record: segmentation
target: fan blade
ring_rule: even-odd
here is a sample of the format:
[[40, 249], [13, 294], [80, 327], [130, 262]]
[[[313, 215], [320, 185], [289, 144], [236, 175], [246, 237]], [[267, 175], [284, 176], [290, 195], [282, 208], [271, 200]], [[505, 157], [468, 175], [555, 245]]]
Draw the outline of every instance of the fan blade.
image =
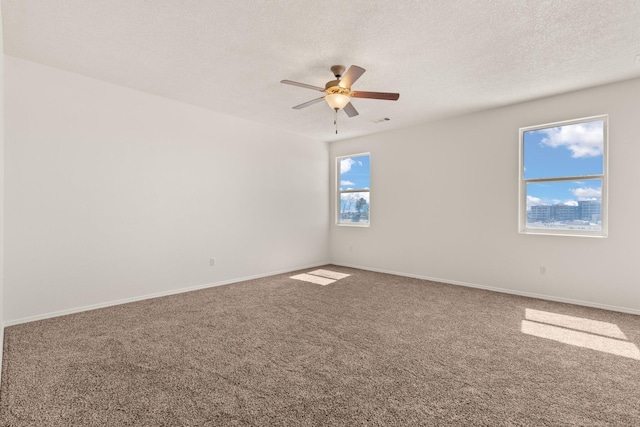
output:
[[397, 93], [370, 92], [361, 91], [352, 92], [351, 96], [357, 98], [369, 98], [373, 99], [392, 100], [398, 100], [400, 95]]
[[350, 88], [355, 81], [357, 81], [366, 70], [363, 68], [353, 65], [352, 65], [341, 79], [338, 86], [345, 88]]
[[351, 102], [349, 102], [343, 109], [347, 115], [349, 117], [353, 117], [359, 115], [358, 111], [355, 108]]
[[317, 98], [299, 105], [292, 107], [294, 109], [298, 109], [298, 110], [309, 106], [322, 101], [323, 99], [324, 101], [324, 95], [323, 97]]
[[288, 80], [281, 80], [281, 83], [296, 86], [310, 89], [319, 91], [324, 92], [324, 88], [307, 84], [292, 81]]

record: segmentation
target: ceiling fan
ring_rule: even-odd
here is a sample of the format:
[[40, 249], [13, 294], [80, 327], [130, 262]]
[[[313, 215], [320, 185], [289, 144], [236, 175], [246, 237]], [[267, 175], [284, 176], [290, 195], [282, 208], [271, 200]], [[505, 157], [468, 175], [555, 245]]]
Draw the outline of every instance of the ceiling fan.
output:
[[344, 75], [345, 67], [341, 65], [335, 65], [330, 68], [336, 79], [326, 83], [324, 88], [317, 86], [296, 82], [289, 80], [282, 80], [281, 83], [315, 90], [321, 92], [325, 92], [323, 96], [293, 107], [293, 109], [301, 109], [322, 101], [324, 99], [336, 112], [342, 108], [349, 117], [353, 117], [359, 114], [351, 102], [351, 98], [364, 98], [390, 100], [394, 101], [399, 99], [399, 93], [370, 92], [360, 91], [352, 91], [351, 87], [362, 75], [367, 70], [353, 64]]

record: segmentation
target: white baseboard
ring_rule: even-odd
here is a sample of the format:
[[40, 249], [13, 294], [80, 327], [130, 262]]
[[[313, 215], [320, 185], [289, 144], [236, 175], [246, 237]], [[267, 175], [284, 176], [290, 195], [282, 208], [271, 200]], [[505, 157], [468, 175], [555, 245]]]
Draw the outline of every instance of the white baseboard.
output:
[[631, 308], [615, 306], [604, 304], [566, 298], [521, 291], [513, 290], [505, 288], [494, 287], [459, 281], [432, 277], [409, 273], [400, 272], [370, 267], [333, 262], [330, 264], [346, 267], [377, 272], [437, 282], [480, 289], [509, 294], [559, 302], [602, 309], [636, 315], [640, 315], [640, 310]]
[[2, 376], [3, 358], [4, 338], [4, 325], [0, 320], [0, 382], [1, 384]]
[[5, 327], [62, 316], [92, 310], [123, 304], [155, 298], [178, 294], [193, 291], [235, 283], [250, 280], [312, 268], [326, 265], [331, 263], [327, 262], [297, 267], [293, 268], [237, 278], [223, 281], [199, 285], [150, 294], [95, 304], [32, 316], [6, 321], [4, 325]]
[[[27, 317], [6, 321], [0, 329], [0, 339], [3, 339], [4, 327], [56, 317], [138, 301], [172, 295], [245, 281], [301, 270], [323, 266], [328, 264], [401, 276], [455, 285], [487, 290], [497, 292], [547, 300], [597, 308], [631, 314], [640, 315], [640, 310], [585, 301], [514, 290], [434, 277], [364, 266], [332, 262], [323, 262], [315, 264], [297, 267], [289, 269], [236, 278], [228, 280], [182, 288], [112, 301], [74, 308]], [[2, 347], [0, 347], [0, 362], [2, 359]]]

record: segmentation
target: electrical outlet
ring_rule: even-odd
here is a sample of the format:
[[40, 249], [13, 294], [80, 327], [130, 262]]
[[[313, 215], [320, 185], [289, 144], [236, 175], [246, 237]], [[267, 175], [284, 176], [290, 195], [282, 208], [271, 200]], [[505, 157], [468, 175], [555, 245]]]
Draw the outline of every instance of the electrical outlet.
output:
[[210, 266], [212, 267], [216, 265], [216, 259], [214, 258], [210, 258]]
[[539, 269], [540, 275], [545, 275], [547, 274], [547, 270], [546, 266], [541, 265], [540, 267], [539, 265]]
[[349, 246], [349, 252], [353, 252], [353, 246]]

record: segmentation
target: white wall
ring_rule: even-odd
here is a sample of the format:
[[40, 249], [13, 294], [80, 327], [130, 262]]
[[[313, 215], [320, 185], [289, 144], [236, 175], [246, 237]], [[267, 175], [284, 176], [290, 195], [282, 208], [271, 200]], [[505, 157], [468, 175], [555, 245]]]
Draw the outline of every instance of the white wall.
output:
[[[327, 144], [188, 105], [6, 56], [6, 184], [5, 321], [12, 323], [98, 304], [326, 263], [328, 258], [329, 177]], [[209, 267], [209, 257], [216, 257], [217, 266]]]
[[[0, 53], [0, 379], [1, 379], [3, 348], [4, 326], [4, 312], [3, 308], [4, 302], [4, 224], [4, 135], [4, 55]], [[3, 32], [1, 6], [0, 9], [0, 51], [3, 51]]]
[[[640, 274], [638, 270], [640, 238], [638, 185], [640, 181], [638, 123], [640, 108], [640, 80], [633, 80], [391, 132], [334, 143], [330, 147], [332, 162], [336, 156], [371, 151], [371, 228], [330, 227], [330, 251], [334, 263], [504, 290], [632, 312], [640, 314]], [[518, 206], [518, 129], [522, 127], [601, 114], [609, 113], [609, 237], [605, 239], [555, 236], [523, 235], [517, 232]], [[547, 266], [547, 275], [540, 275], [540, 265]], [[332, 201], [336, 193], [332, 186]]]
[[[640, 313], [640, 289], [636, 267], [640, 227], [635, 226], [640, 203], [635, 186], [640, 180], [640, 152], [635, 125], [640, 105], [640, 79], [385, 133], [331, 144], [329, 157], [324, 143], [238, 119], [10, 57], [5, 57], [6, 82], [4, 318], [5, 322], [13, 323], [121, 300], [326, 263], [330, 257], [335, 263], [558, 299]], [[609, 238], [603, 239], [523, 235], [517, 233], [518, 127], [605, 113], [610, 115]], [[372, 226], [368, 228], [335, 227], [326, 201], [335, 197], [327, 165], [336, 156], [368, 151], [372, 154]], [[482, 206], [478, 217], [468, 216], [469, 209]], [[209, 268], [209, 257], [216, 257], [218, 266]], [[539, 275], [539, 265], [547, 266], [548, 275]]]

